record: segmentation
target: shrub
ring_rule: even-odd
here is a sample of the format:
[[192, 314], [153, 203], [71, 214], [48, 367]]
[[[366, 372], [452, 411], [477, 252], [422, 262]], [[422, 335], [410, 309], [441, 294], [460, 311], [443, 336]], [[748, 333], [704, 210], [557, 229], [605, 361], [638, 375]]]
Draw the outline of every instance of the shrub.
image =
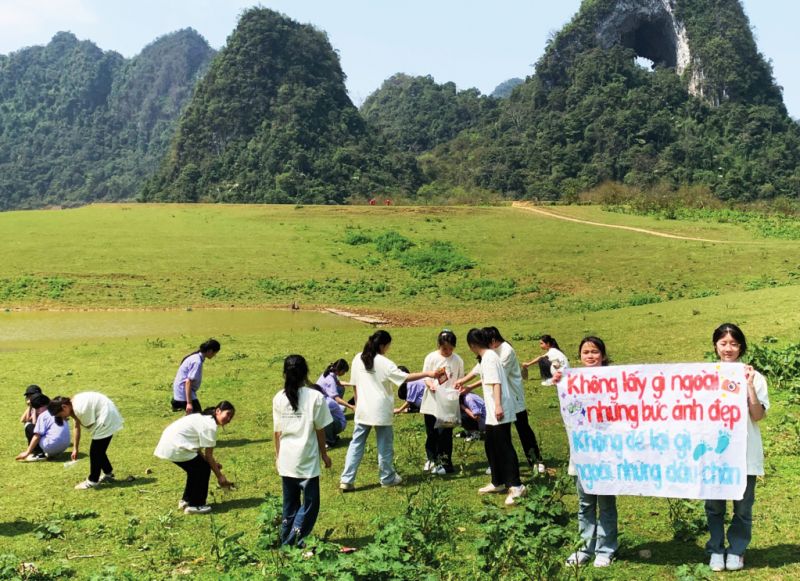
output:
[[457, 298], [471, 300], [495, 301], [506, 299], [513, 296], [517, 293], [516, 282], [512, 279], [507, 279], [495, 280], [489, 279], [467, 280], [449, 287], [448, 293]]
[[389, 254], [401, 254], [415, 245], [412, 241], [395, 231], [391, 230], [378, 235], [374, 240], [377, 250], [382, 253]]
[[399, 260], [402, 266], [418, 276], [428, 276], [440, 273], [449, 273], [472, 269], [476, 264], [465, 256], [458, 252], [450, 242], [440, 241], [433, 241], [426, 248], [415, 248], [400, 255]]

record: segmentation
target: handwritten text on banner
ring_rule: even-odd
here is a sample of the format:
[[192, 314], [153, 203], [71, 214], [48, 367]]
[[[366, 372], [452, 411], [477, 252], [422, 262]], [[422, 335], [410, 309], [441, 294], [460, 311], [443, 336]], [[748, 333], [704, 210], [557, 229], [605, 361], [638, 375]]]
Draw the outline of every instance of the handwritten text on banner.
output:
[[569, 440], [571, 459], [584, 488], [588, 493], [604, 495], [636, 495], [704, 499], [742, 499], [746, 485], [747, 389], [743, 364], [733, 363], [685, 364], [614, 366], [568, 369], [558, 385], [559, 401]]

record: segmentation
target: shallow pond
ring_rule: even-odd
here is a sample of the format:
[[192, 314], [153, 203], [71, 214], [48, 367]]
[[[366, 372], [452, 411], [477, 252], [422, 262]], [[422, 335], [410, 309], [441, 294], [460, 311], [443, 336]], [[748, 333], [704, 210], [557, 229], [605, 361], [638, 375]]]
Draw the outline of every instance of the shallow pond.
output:
[[0, 312], [0, 349], [5, 351], [41, 345], [52, 345], [57, 343], [146, 337], [153, 338], [191, 335], [203, 338], [228, 334], [254, 334], [264, 332], [273, 332], [350, 329], [364, 328], [365, 324], [328, 313], [311, 311], [255, 310], [183, 310], [179, 311], [64, 311]]

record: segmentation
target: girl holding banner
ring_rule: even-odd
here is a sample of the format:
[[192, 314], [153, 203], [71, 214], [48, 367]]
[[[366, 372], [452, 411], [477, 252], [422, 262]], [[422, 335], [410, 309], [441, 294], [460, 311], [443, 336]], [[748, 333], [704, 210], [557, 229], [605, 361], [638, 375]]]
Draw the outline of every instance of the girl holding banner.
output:
[[[569, 556], [566, 563], [571, 566], [584, 565], [595, 555], [594, 567], [599, 568], [609, 566], [618, 547], [617, 532], [618, 534], [616, 496], [590, 494], [584, 490], [571, 458], [567, 472], [575, 477], [579, 502], [578, 521], [580, 535], [584, 542], [584, 547]], [[585, 367], [607, 366], [609, 362], [604, 342], [599, 337], [587, 336], [581, 342], [579, 348], [579, 358]], [[559, 383], [564, 373], [559, 368], [553, 375], [554, 382]]]
[[[705, 508], [710, 536], [705, 548], [710, 555], [709, 567], [716, 572], [727, 569], [733, 571], [742, 569], [744, 565], [743, 555], [751, 539], [752, 533], [752, 509], [755, 498], [756, 477], [764, 474], [763, 446], [760, 431], [757, 423], [764, 418], [769, 407], [767, 384], [763, 376], [748, 365], [745, 369], [745, 376], [747, 380], [747, 396], [748, 416], [746, 458], [747, 464], [747, 486], [742, 500], [733, 501], [733, 514], [727, 531], [728, 547], [726, 558], [724, 545], [725, 537], [724, 530], [726, 507], [726, 500], [705, 500]], [[747, 350], [746, 338], [740, 328], [734, 324], [726, 323], [717, 328], [713, 333], [712, 340], [716, 354], [723, 363], [737, 363]]]

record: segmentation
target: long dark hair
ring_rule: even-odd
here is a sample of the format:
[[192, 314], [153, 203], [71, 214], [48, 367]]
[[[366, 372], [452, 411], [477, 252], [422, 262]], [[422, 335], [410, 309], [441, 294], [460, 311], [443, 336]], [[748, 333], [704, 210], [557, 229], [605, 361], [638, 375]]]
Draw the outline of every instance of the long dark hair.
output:
[[539, 339], [547, 345], [552, 348], [561, 350], [555, 338], [547, 334], [543, 334], [545, 335], [541, 335]]
[[327, 377], [333, 372], [335, 377], [340, 373], [346, 373], [349, 369], [349, 365], [345, 359], [339, 359], [329, 364], [323, 373], [323, 377]]
[[210, 416], [214, 416], [217, 410], [224, 411], [231, 410], [233, 415], [236, 411], [234, 406], [230, 401], [224, 400], [219, 402], [216, 406], [206, 408], [202, 411], [202, 415]]
[[381, 352], [380, 349], [385, 346], [391, 343], [392, 339], [390, 334], [386, 331], [382, 330], [378, 330], [369, 337], [362, 350], [361, 357], [363, 363], [366, 369], [370, 371], [374, 369], [374, 359]]
[[507, 342], [506, 341], [501, 334], [498, 328], [493, 326], [483, 327], [483, 330], [486, 334], [489, 340], [489, 343], [496, 341], [499, 343]]
[[580, 355], [583, 345], [587, 343], [591, 343], [597, 347], [601, 354], [602, 358], [602, 366], [607, 366], [610, 362], [609, 358], [607, 354], [606, 347], [604, 341], [598, 337], [594, 336], [588, 336], [583, 338], [579, 345], [578, 354], [578, 360], [580, 360]]
[[294, 412], [296, 412], [299, 404], [299, 389], [309, 384], [308, 377], [309, 368], [306, 361], [302, 355], [290, 355], [285, 358], [283, 370], [284, 380], [284, 392]]
[[54, 417], [56, 424], [60, 426], [63, 425], [63, 418], [58, 417], [56, 414], [60, 413], [63, 405], [71, 405], [71, 401], [69, 397], [63, 396], [57, 396], [50, 400], [50, 401], [47, 405], [48, 412]]
[[210, 338], [204, 342], [199, 346], [198, 350], [192, 352], [186, 355], [181, 361], [182, 363], [191, 356], [199, 353], [204, 354], [210, 352], [219, 352], [221, 348], [221, 344], [216, 339]]
[[714, 332], [712, 338], [712, 344], [716, 354], [716, 343], [728, 334], [740, 345], [739, 357], [741, 357], [747, 352], [747, 344], [745, 336], [741, 329], [736, 325], [732, 323], [726, 323], [719, 326]]

